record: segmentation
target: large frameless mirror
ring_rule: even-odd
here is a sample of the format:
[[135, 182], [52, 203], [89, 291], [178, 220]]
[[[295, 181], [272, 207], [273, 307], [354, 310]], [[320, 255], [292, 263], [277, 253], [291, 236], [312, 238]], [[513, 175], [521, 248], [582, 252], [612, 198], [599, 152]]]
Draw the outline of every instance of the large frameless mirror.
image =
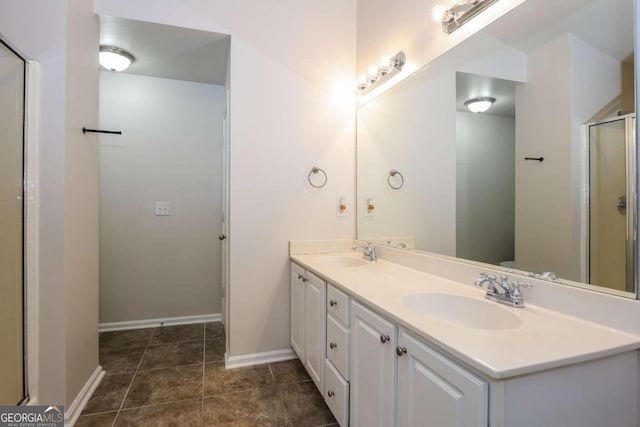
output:
[[385, 93], [362, 105], [358, 112], [357, 171], [358, 237], [394, 247], [423, 251], [499, 266], [511, 272], [636, 297], [636, 171], [634, 69], [634, 0], [571, 0], [560, 2], [528, 0]]

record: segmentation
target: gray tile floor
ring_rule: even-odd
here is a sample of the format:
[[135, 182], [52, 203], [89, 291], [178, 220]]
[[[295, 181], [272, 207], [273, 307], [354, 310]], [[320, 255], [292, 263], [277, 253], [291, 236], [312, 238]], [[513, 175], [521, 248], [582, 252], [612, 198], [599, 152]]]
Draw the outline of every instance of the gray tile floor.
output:
[[221, 322], [104, 333], [100, 334], [100, 362], [106, 374], [76, 424], [77, 427], [147, 426], [158, 427], [163, 426], [278, 426], [295, 427], [338, 426], [300, 361], [295, 360], [229, 370], [224, 369], [225, 335]]

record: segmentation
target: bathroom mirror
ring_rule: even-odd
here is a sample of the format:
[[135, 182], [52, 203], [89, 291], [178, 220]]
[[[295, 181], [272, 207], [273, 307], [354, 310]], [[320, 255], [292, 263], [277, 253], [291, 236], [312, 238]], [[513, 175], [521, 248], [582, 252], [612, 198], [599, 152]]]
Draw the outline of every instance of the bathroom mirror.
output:
[[[357, 238], [395, 247], [429, 252], [499, 266], [515, 273], [529, 275], [632, 297], [636, 297], [636, 182], [633, 0], [570, 0], [564, 1], [528, 0], [391, 89], [359, 107], [357, 131]], [[483, 113], [472, 113], [470, 102], [478, 98], [490, 107]]]

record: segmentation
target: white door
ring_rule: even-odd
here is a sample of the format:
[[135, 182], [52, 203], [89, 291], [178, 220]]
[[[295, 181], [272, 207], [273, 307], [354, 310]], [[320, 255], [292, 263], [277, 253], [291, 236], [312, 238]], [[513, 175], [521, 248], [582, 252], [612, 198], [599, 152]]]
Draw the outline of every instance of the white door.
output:
[[351, 322], [352, 326], [351, 343], [350, 388], [351, 386], [350, 423], [351, 427], [389, 427], [395, 425], [395, 353], [396, 341], [394, 325], [356, 302], [352, 302]]
[[229, 240], [228, 236], [229, 220], [229, 117], [229, 89], [226, 89], [226, 103], [223, 124], [222, 153], [222, 182], [223, 186], [222, 193], [222, 210], [221, 233], [219, 236], [221, 243], [221, 254], [222, 258], [221, 263], [221, 317], [226, 329], [226, 348], [229, 349], [228, 310], [229, 257]]
[[401, 330], [398, 341], [398, 392], [397, 396], [398, 412], [398, 427], [479, 427], [488, 425], [488, 386], [486, 382], [478, 378], [428, 347], [405, 332]]
[[304, 337], [305, 343], [304, 354], [305, 356], [304, 363], [311, 377], [322, 394], [323, 390], [323, 376], [325, 353], [326, 321], [326, 283], [310, 273], [307, 273], [308, 277], [302, 280], [305, 282], [304, 296], [305, 300], [304, 313]]

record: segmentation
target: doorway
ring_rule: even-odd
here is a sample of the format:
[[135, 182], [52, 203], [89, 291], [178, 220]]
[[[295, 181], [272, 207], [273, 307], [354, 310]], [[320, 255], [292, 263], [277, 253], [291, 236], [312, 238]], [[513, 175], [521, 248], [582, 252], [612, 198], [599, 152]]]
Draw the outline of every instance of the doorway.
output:
[[0, 39], [0, 237], [0, 340], [2, 347], [0, 354], [0, 405], [16, 405], [23, 401], [27, 395], [26, 389], [25, 346], [25, 261], [24, 252], [25, 206], [24, 202], [25, 156], [24, 128], [25, 120], [25, 89], [26, 61]]
[[152, 326], [223, 321], [223, 278], [227, 262], [223, 249], [229, 240], [219, 240], [227, 218], [223, 213], [228, 170], [224, 161], [228, 148], [225, 136], [225, 124], [228, 120], [227, 101], [230, 36], [221, 34], [106, 16], [100, 16], [100, 44], [126, 50], [134, 58], [130, 67], [120, 73], [101, 69], [100, 80], [99, 122], [101, 129], [122, 134], [100, 134], [100, 330], [130, 329]]

